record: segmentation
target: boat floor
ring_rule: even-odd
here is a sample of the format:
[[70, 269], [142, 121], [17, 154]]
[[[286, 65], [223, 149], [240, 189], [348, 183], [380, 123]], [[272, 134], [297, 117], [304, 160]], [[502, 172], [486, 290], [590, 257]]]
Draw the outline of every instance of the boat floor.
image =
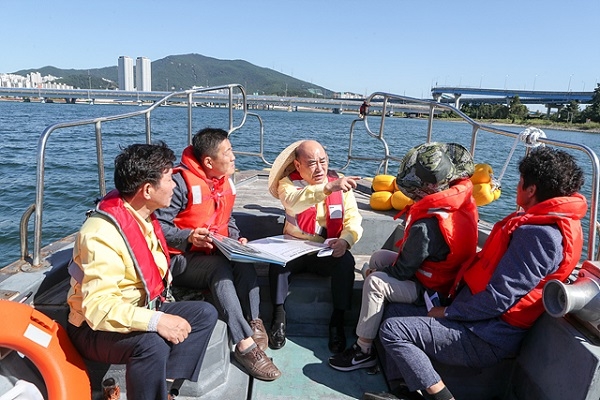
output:
[[[300, 398], [307, 399], [360, 399], [365, 391], [373, 391], [380, 392], [388, 389], [382, 372], [370, 369], [360, 369], [349, 372], [342, 372], [335, 370], [328, 365], [328, 359], [331, 354], [327, 345], [327, 338], [321, 337], [307, 337], [293, 336], [287, 338], [286, 344], [282, 349], [276, 350], [269, 349], [267, 353], [276, 363], [283, 372], [281, 377], [276, 381], [268, 382], [253, 380], [249, 399], [262, 400], [268, 400], [275, 399], [279, 400]], [[350, 337], [347, 343], [351, 343]]]

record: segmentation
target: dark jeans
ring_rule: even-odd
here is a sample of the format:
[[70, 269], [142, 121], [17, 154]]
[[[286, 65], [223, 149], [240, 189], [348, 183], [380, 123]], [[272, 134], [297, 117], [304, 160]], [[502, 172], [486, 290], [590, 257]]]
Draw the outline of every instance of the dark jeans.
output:
[[213, 296], [215, 305], [222, 319], [226, 322], [234, 345], [254, 334], [248, 322], [259, 317], [260, 294], [256, 272], [253, 264], [247, 263], [233, 263], [221, 254], [208, 255], [197, 252], [174, 256], [171, 263], [174, 270], [183, 270], [184, 272], [174, 277], [172, 285], [198, 289], [209, 289]]
[[451, 365], [482, 368], [490, 366], [500, 362], [508, 353], [484, 341], [470, 331], [467, 326], [459, 321], [427, 317], [425, 306], [396, 303], [386, 308], [385, 319], [380, 328], [379, 337], [385, 351], [386, 363], [386, 376], [390, 379], [404, 379], [410, 391], [423, 390], [440, 381], [441, 378], [432, 365], [432, 360]]
[[298, 273], [305, 272], [315, 273], [322, 276], [331, 276], [331, 290], [334, 309], [347, 310], [351, 309], [352, 292], [354, 280], [354, 273], [355, 261], [351, 252], [347, 251], [342, 257], [336, 258], [331, 256], [323, 257], [317, 257], [316, 253], [303, 256], [290, 262], [285, 266], [270, 264], [269, 271], [270, 294], [273, 305], [283, 305], [288, 294], [291, 276]]
[[68, 333], [73, 343], [82, 356], [93, 361], [114, 364], [126, 364], [126, 388], [128, 400], [163, 400], [167, 398], [167, 386], [166, 379], [185, 379], [197, 381], [208, 343], [217, 319], [217, 312], [210, 303], [198, 301], [164, 303], [161, 310], [168, 314], [177, 315], [187, 320], [192, 329], [186, 340], [178, 344], [173, 344], [165, 340], [157, 332], [141, 332], [121, 333], [92, 330], [86, 322], [80, 327], [68, 324]]

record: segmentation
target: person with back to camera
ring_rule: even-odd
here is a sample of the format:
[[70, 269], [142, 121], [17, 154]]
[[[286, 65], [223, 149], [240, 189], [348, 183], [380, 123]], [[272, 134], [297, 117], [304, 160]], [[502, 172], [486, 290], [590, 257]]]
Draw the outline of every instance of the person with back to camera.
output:
[[429, 311], [409, 304], [389, 304], [378, 335], [386, 353], [388, 379], [403, 379], [407, 386], [398, 386], [392, 390], [393, 394], [364, 393], [363, 399], [417, 398], [415, 391], [420, 390], [427, 399], [448, 400], [454, 397], [433, 367], [432, 360], [446, 364], [479, 368], [491, 366], [518, 353], [520, 345], [528, 330], [544, 311], [542, 293], [545, 283], [553, 279], [566, 280], [579, 261], [583, 243], [581, 220], [587, 212], [587, 201], [578, 192], [583, 184], [583, 172], [573, 157], [564, 151], [538, 146], [519, 162], [520, 179], [517, 188], [516, 200], [521, 210], [511, 214], [495, 224], [481, 251], [459, 271], [451, 304], [445, 307], [434, 307]]
[[355, 344], [342, 353], [329, 358], [330, 367], [342, 371], [348, 371], [375, 366], [377, 362], [372, 346], [382, 320], [385, 302], [417, 303], [423, 304], [424, 295], [436, 297], [442, 302], [447, 298], [460, 266], [474, 255], [477, 247], [478, 229], [478, 213], [472, 194], [472, 184], [469, 178], [474, 172], [473, 160], [468, 150], [458, 143], [424, 143], [409, 150], [401, 162], [396, 182], [398, 189], [415, 202], [408, 210], [403, 237], [398, 244], [399, 252], [384, 249], [376, 251], [371, 257], [363, 288], [361, 309], [356, 331], [358, 338]]
[[192, 144], [184, 149], [181, 159], [181, 165], [174, 170], [173, 178], [176, 184], [171, 205], [158, 211], [157, 217], [164, 231], [172, 257], [173, 285], [199, 289], [209, 288], [219, 313], [227, 324], [232, 340], [235, 345], [234, 358], [255, 378], [271, 381], [280, 377], [281, 373], [264, 351], [268, 346], [268, 337], [262, 321], [259, 317], [260, 298], [256, 272], [252, 264], [231, 262], [213, 246], [211, 234], [218, 234], [235, 239], [244, 245], [248, 240], [241, 236], [232, 214], [235, 197], [235, 187], [230, 177], [235, 171], [235, 158], [227, 132], [221, 129], [205, 128], [193, 135]]
[[300, 239], [321, 242], [330, 239], [329, 245], [333, 250], [332, 256], [318, 257], [316, 253], [306, 255], [291, 261], [285, 266], [271, 264], [269, 270], [270, 295], [273, 306], [273, 316], [269, 339], [270, 346], [275, 349], [283, 347], [286, 341], [286, 319], [284, 305], [288, 292], [290, 276], [294, 274], [307, 271], [331, 277], [331, 289], [333, 305], [333, 311], [330, 318], [328, 347], [334, 354], [345, 350], [346, 340], [344, 329], [344, 313], [351, 308], [355, 260], [349, 249], [360, 239], [363, 231], [361, 224], [362, 220], [352, 189], [356, 188], [359, 177], [355, 176], [341, 177], [328, 167], [328, 155], [321, 144], [313, 140], [301, 140], [292, 144], [282, 151], [276, 159], [269, 174], [268, 184], [270, 193], [281, 201], [286, 215], [283, 233]]
[[173, 192], [172, 167], [175, 155], [163, 142], [157, 145], [139, 144], [128, 146], [115, 159], [114, 181], [116, 189], [108, 193], [99, 203], [95, 211], [85, 222], [77, 235], [73, 252], [73, 262], [69, 268], [72, 278], [67, 300], [70, 308], [68, 329], [69, 335], [75, 346], [84, 357], [99, 362], [114, 364], [126, 364], [126, 380], [127, 398], [135, 400], [167, 399], [167, 378], [197, 381], [208, 343], [217, 319], [217, 312], [213, 306], [203, 301], [166, 302], [170, 283], [169, 258], [163, 233], [153, 214], [157, 208], [168, 206]]

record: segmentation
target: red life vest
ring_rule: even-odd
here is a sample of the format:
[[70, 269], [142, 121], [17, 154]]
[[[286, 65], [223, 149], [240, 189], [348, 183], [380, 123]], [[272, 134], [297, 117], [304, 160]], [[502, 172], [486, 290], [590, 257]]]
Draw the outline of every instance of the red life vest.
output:
[[445, 260], [436, 262], [428, 260], [424, 261], [416, 272], [415, 277], [428, 289], [437, 291], [444, 296], [448, 295], [458, 272], [463, 263], [472, 258], [476, 254], [478, 237], [478, 211], [472, 195], [473, 185], [469, 179], [462, 179], [448, 189], [427, 196], [410, 206], [403, 238], [396, 245], [400, 248], [408, 236], [410, 229], [414, 222], [424, 218], [433, 217], [437, 218], [441, 232], [450, 251]]
[[[236, 194], [234, 185], [230, 178], [226, 176], [220, 179], [208, 178], [193, 154], [192, 146], [187, 146], [182, 155], [181, 166], [174, 168], [174, 173], [180, 173], [184, 180], [188, 189], [186, 208], [177, 215], [174, 220], [175, 225], [181, 229], [195, 229], [199, 227], [207, 227], [211, 232], [215, 232], [228, 237], [228, 225], [234, 205]], [[180, 254], [181, 250], [174, 248], [168, 248], [172, 254]], [[191, 251], [198, 251], [207, 252], [207, 250], [192, 246]]]
[[[97, 206], [96, 212], [105, 216], [114, 224], [119, 231], [129, 251], [135, 267], [144, 285], [147, 296], [148, 302], [152, 301], [161, 296], [162, 301], [162, 294], [165, 288], [163, 278], [152, 253], [148, 247], [146, 240], [138, 223], [124, 206], [124, 202], [117, 190], [113, 190], [104, 197]], [[167, 261], [167, 267], [170, 262], [169, 254], [166, 252], [167, 244], [163, 232], [153, 212], [150, 216], [154, 230]]]
[[585, 214], [587, 210], [587, 201], [581, 194], [577, 193], [568, 197], [557, 197], [538, 203], [525, 212], [515, 212], [495, 224], [483, 248], [477, 255], [473, 263], [465, 268], [459, 275], [474, 295], [485, 290], [500, 260], [508, 248], [513, 232], [521, 226], [526, 224], [537, 225], [545, 225], [556, 224], [563, 237], [563, 258], [556, 271], [543, 278], [536, 287], [520, 299], [501, 316], [503, 320], [513, 326], [521, 328], [529, 328], [544, 311], [542, 299], [543, 288], [546, 282], [553, 279], [564, 281], [574, 269], [580, 258], [583, 242], [583, 236], [580, 220]]
[[[327, 238], [339, 238], [343, 228], [344, 216], [343, 197], [341, 191], [335, 191], [325, 198], [326, 212], [326, 224]], [[317, 213], [316, 206], [314, 205], [304, 211], [297, 214], [293, 217], [286, 214], [286, 219], [291, 223], [297, 226], [304, 234], [311, 235], [319, 234], [317, 225]], [[293, 184], [300, 190], [308, 184], [302, 178], [297, 170], [288, 175]], [[340, 177], [333, 171], [329, 171], [327, 177], [329, 182], [336, 180]]]

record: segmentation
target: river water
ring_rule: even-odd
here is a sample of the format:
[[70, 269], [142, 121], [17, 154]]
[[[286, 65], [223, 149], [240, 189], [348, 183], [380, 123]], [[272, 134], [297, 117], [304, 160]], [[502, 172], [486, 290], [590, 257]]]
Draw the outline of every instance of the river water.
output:
[[[89, 105], [77, 104], [0, 102], [0, 268], [19, 258], [19, 225], [22, 214], [35, 200], [36, 170], [38, 138], [46, 126], [57, 123], [137, 111], [138, 107], [127, 105]], [[93, 207], [98, 194], [94, 128], [90, 126], [55, 131], [49, 139], [46, 156], [46, 168], [43, 229], [43, 245], [76, 231], [85, 218], [85, 211]], [[265, 159], [271, 163], [280, 151], [293, 141], [301, 139], [317, 139], [327, 148], [332, 168], [338, 169], [345, 165], [348, 152], [350, 127], [357, 114], [338, 114], [307, 112], [255, 111], [264, 123]], [[130, 120], [103, 124], [103, 145], [108, 189], [112, 188], [112, 161], [122, 147], [145, 140], [144, 121], [142, 116]], [[153, 140], [163, 140], [179, 154], [187, 142], [187, 108], [171, 106], [155, 109], [152, 119]], [[425, 141], [427, 121], [422, 119], [388, 118], [385, 123], [385, 135], [391, 154], [399, 158], [410, 148]], [[515, 209], [515, 187], [518, 179], [517, 164], [524, 151], [520, 144], [509, 163], [502, 180], [502, 196], [498, 201], [480, 208], [481, 218], [492, 223]], [[513, 144], [513, 139], [482, 133], [478, 137], [475, 161], [491, 164], [497, 177], [503, 168]], [[434, 121], [434, 140], [460, 143], [469, 148], [471, 128], [465, 123]], [[259, 118], [249, 117], [243, 128], [230, 137], [235, 151], [258, 152]], [[208, 126], [228, 128], [228, 114], [225, 109], [193, 108], [193, 132]], [[353, 156], [382, 156], [384, 146], [366, 134], [363, 122], [358, 122], [352, 149]], [[586, 144], [598, 154], [600, 150], [600, 134], [566, 131], [544, 130], [548, 138]], [[343, 173], [374, 177], [380, 163], [354, 160]], [[240, 169], [269, 167], [255, 157], [237, 155], [236, 166]], [[590, 163], [584, 156], [576, 155], [585, 170], [590, 171]], [[378, 118], [369, 117], [369, 125], [374, 132], [378, 131]], [[396, 175], [398, 163], [391, 162], [387, 173]], [[523, 128], [512, 126], [504, 129], [519, 133]], [[588, 177], [583, 193], [589, 193], [590, 181]], [[236, 112], [234, 116], [239, 124], [241, 112]]]

